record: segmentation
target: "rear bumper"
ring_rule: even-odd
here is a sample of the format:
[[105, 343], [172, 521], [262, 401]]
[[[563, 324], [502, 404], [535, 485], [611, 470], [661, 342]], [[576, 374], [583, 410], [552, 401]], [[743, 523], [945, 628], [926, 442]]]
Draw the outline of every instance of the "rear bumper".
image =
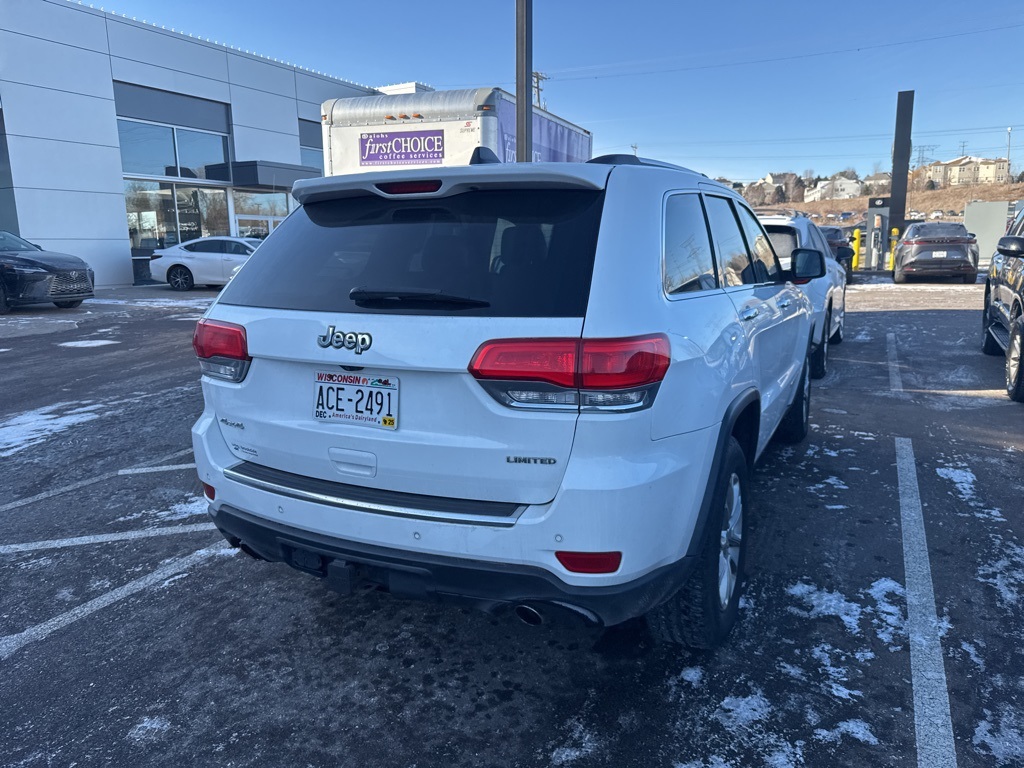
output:
[[956, 257], [945, 259], [936, 259], [925, 257], [918, 258], [905, 258], [900, 266], [901, 271], [910, 274], [941, 276], [956, 276], [977, 272], [977, 265], [973, 260]]
[[567, 584], [540, 568], [408, 552], [341, 539], [299, 529], [251, 515], [225, 504], [210, 510], [214, 523], [229, 543], [271, 562], [284, 562], [301, 571], [326, 579], [329, 587], [345, 594], [363, 584], [377, 585], [398, 597], [469, 605], [489, 612], [504, 606], [529, 604], [535, 607], [554, 606], [574, 612], [599, 625], [610, 626], [644, 614], [670, 597], [681, 587], [693, 570], [696, 558], [684, 557], [632, 581], [605, 587], [580, 587]]

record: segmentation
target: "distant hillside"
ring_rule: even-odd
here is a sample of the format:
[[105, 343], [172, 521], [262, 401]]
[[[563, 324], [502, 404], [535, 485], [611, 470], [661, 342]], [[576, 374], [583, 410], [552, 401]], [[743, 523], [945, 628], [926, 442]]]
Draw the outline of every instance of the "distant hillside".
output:
[[[1010, 184], [1006, 185], [970, 185], [949, 187], [930, 191], [912, 191], [908, 193], [907, 211], [914, 210], [929, 214], [934, 210], [946, 211], [951, 210], [960, 211], [965, 210], [967, 203], [973, 200], [990, 201], [1012, 201], [1024, 199], [1024, 184]], [[867, 210], [869, 197], [864, 196], [851, 199], [781, 204], [787, 207], [821, 215], [834, 212], [851, 211], [858, 215]]]

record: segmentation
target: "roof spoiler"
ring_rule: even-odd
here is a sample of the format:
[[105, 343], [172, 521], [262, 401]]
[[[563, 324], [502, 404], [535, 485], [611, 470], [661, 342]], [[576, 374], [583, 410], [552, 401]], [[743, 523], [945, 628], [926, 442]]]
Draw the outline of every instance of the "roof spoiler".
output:
[[639, 157], [635, 155], [627, 154], [611, 154], [599, 156], [591, 159], [585, 162], [596, 164], [646, 166], [685, 171], [691, 173], [707, 178], [706, 174], [701, 173], [692, 169], [654, 159]]

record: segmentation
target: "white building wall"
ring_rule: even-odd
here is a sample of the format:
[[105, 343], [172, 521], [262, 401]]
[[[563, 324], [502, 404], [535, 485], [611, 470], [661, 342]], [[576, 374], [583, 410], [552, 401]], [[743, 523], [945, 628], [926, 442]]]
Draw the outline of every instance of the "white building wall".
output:
[[131, 284], [133, 278], [126, 220], [113, 82], [121, 81], [230, 104], [234, 159], [300, 164], [298, 119], [320, 122], [320, 105], [325, 99], [372, 94], [374, 90], [201, 40], [62, 0], [0, 0], [0, 99], [10, 158], [10, 183], [1, 179], [0, 200], [14, 198], [19, 234], [45, 248], [80, 255], [95, 269], [98, 286]]

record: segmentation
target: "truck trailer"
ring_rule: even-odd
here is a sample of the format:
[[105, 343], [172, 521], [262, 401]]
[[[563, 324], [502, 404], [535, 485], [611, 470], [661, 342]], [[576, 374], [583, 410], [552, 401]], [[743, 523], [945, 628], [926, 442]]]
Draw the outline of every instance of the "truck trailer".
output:
[[[333, 99], [323, 102], [321, 109], [325, 176], [372, 171], [516, 161], [516, 105], [514, 96], [498, 87]], [[585, 161], [591, 158], [592, 138], [590, 132], [547, 111], [533, 107], [533, 161]]]

